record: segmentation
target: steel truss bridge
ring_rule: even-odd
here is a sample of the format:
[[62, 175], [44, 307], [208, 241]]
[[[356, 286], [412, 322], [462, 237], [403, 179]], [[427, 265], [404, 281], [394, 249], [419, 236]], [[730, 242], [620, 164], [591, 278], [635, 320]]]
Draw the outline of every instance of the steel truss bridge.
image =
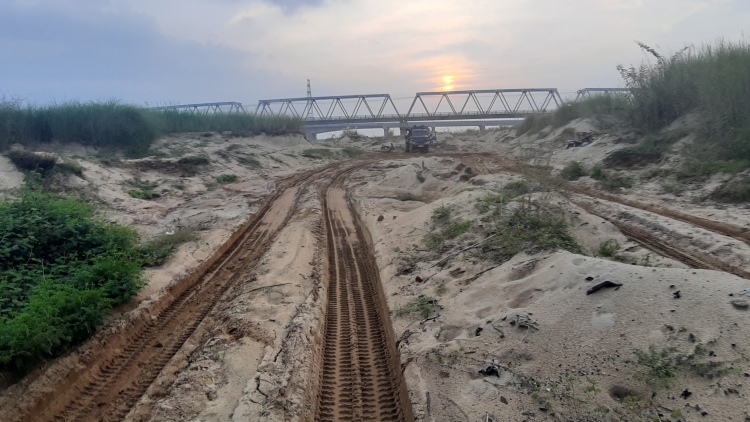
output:
[[[304, 119], [306, 132], [310, 135], [347, 129], [381, 128], [385, 131], [406, 125], [423, 124], [434, 127], [473, 126], [483, 130], [487, 126], [513, 125], [529, 116], [547, 113], [562, 106], [564, 102], [556, 88], [523, 88], [511, 89], [471, 90], [438, 92], [417, 92], [405, 114], [400, 112], [389, 94], [380, 94], [329, 96], [260, 100], [253, 113], [263, 116], [286, 116]], [[247, 112], [241, 103], [232, 102], [162, 106], [151, 108], [156, 111], [175, 110], [205, 114], [229, 112]], [[585, 88], [577, 92], [576, 101], [596, 95], [618, 95], [629, 93], [630, 89], [612, 88]]]

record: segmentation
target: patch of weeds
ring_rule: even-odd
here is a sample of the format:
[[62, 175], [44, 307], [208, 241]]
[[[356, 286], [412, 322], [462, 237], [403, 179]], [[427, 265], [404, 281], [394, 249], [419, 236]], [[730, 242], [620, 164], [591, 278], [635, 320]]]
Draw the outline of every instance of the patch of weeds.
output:
[[237, 156], [236, 158], [237, 162], [247, 167], [252, 168], [260, 168], [262, 167], [261, 163], [257, 160], [256, 159], [245, 156]]
[[285, 162], [279, 158], [276, 157], [270, 154], [266, 157], [272, 160], [281, 164], [285, 164]]
[[642, 140], [638, 145], [617, 150], [609, 154], [604, 160], [605, 165], [612, 167], [630, 167], [643, 165], [660, 161], [665, 153], [669, 150], [674, 143], [686, 135], [686, 131], [674, 131], [663, 134], [649, 136]]
[[581, 248], [571, 234], [567, 222], [562, 218], [549, 211], [543, 210], [536, 212], [521, 209], [517, 209], [509, 218], [499, 221], [488, 233], [495, 236], [489, 241], [484, 243], [482, 247], [483, 253], [492, 256], [499, 262], [505, 262], [522, 251], [531, 254], [546, 250], [552, 250], [563, 249], [575, 253], [581, 253]]
[[223, 175], [219, 175], [216, 179], [216, 182], [220, 184], [232, 183], [236, 181], [237, 181], [238, 177], [234, 174], [221, 174]]
[[709, 198], [718, 202], [731, 203], [741, 203], [750, 201], [750, 178], [744, 178], [741, 180], [737, 180], [725, 183], [720, 186], [710, 193]]
[[617, 240], [613, 239], [609, 239], [609, 240], [602, 242], [599, 247], [598, 251], [600, 256], [607, 257], [612, 257], [619, 251], [621, 247]]
[[533, 191], [531, 187], [528, 182], [521, 180], [523, 181], [518, 181], [510, 182], [503, 186], [503, 192], [514, 197], [529, 193]]
[[208, 158], [200, 156], [187, 156], [179, 159], [176, 163], [183, 165], [206, 165], [210, 162]]
[[706, 349], [700, 343], [695, 346], [693, 353], [684, 353], [680, 352], [674, 348], [665, 347], [661, 351], [657, 350], [655, 346], [650, 346], [648, 352], [637, 349], [633, 351], [637, 358], [637, 363], [645, 368], [645, 375], [646, 383], [653, 386], [668, 388], [669, 384], [668, 379], [676, 376], [677, 371], [681, 368], [687, 369], [698, 375], [712, 379], [719, 376], [725, 375], [729, 370], [720, 362], [705, 361], [700, 359], [706, 354]]
[[427, 168], [424, 163], [422, 160], [421, 167], [416, 173], [416, 177], [420, 182], [424, 182], [426, 179], [423, 174], [427, 169]]
[[436, 294], [440, 296], [445, 295], [443, 294], [447, 293], [447, 289], [445, 285], [445, 283], [440, 283], [436, 288]]
[[577, 180], [581, 177], [586, 176], [586, 172], [582, 165], [577, 161], [572, 161], [567, 163], [561, 172], [560, 175], [563, 179], [571, 181]]
[[172, 186], [172, 187], [179, 190], [184, 190], [188, 187], [182, 182], [177, 182], [170, 185]]
[[595, 180], [602, 180], [606, 178], [606, 174], [604, 170], [601, 166], [597, 165], [593, 167], [591, 172], [590, 177]]
[[416, 201], [418, 200], [413, 194], [409, 193], [404, 193], [406, 194], [401, 194], [397, 195], [394, 199], [396, 199], [400, 201]]
[[431, 218], [432, 222], [438, 225], [442, 225], [447, 223], [450, 221], [451, 213], [451, 208], [444, 205], [442, 205], [435, 208], [432, 213]]
[[174, 149], [170, 149], [168, 153], [170, 157], [180, 157], [184, 156], [187, 152], [188, 151], [184, 148], [172, 148]]
[[38, 153], [22, 150], [13, 150], [5, 153], [4, 155], [21, 171], [37, 171], [44, 175], [46, 173], [56, 166], [57, 158], [56, 156], [50, 154]]
[[354, 158], [358, 157], [363, 154], [363, 152], [360, 148], [346, 147], [341, 150], [342, 154], [350, 158]]
[[599, 182], [599, 187], [605, 190], [615, 191], [633, 187], [633, 180], [631, 177], [623, 176], [613, 176], [609, 175]]
[[102, 152], [98, 152], [100, 153], [93, 154], [92, 158], [93, 157], [103, 165], [108, 166], [113, 166], [117, 165], [121, 163], [120, 157], [114, 154], [110, 153]]
[[333, 158], [334, 154], [332, 150], [324, 148], [317, 148], [315, 149], [306, 149], [301, 152], [301, 156], [308, 158], [315, 159], [329, 159]]
[[403, 306], [397, 308], [392, 311], [395, 318], [396, 317], [412, 314], [416, 314], [424, 318], [429, 317], [433, 310], [439, 308], [438, 299], [427, 296], [420, 295], [419, 297]]
[[666, 193], [672, 194], [676, 196], [680, 196], [686, 189], [686, 186], [682, 184], [676, 183], [665, 183], [661, 185], [663, 192]]
[[483, 197], [481, 197], [476, 200], [475, 207], [482, 215], [486, 213], [495, 207], [502, 209], [513, 198], [509, 195], [505, 194], [488, 194]]
[[159, 198], [161, 195], [157, 193], [152, 191], [138, 190], [128, 190], [128, 194], [132, 197], [137, 199], [148, 200]]
[[67, 161], [56, 165], [53, 170], [57, 173], [64, 174], [72, 174], [77, 176], [83, 178], [83, 167], [74, 162]]
[[218, 185], [218, 183], [214, 182], [205, 182], [204, 185], [207, 190], [211, 190], [217, 187]]
[[729, 161], [706, 159], [699, 160], [694, 159], [686, 161], [676, 172], [675, 175], [678, 181], [692, 181], [703, 180], [714, 174], [721, 173], [728, 173], [732, 174], [740, 172], [750, 167], [750, 161], [745, 160]]
[[677, 419], [682, 417], [682, 414], [680, 409], [675, 409], [670, 413], [670, 417], [674, 419]]
[[453, 239], [467, 232], [471, 227], [472, 223], [469, 221], [456, 220], [448, 223], [442, 230], [435, 232], [429, 233], [423, 238], [423, 242], [430, 248], [437, 248], [447, 240]]
[[166, 234], [155, 238], [142, 245], [137, 249], [143, 266], [150, 267], [159, 266], [165, 263], [171, 257], [178, 246], [184, 243], [197, 240], [198, 236], [194, 230], [182, 228], [177, 230], [170, 234]]

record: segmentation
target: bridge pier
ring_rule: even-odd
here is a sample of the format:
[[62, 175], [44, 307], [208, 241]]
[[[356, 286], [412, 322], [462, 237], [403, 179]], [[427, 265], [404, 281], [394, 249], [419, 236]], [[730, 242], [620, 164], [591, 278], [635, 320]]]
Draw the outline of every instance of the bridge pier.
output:
[[480, 133], [484, 133], [486, 131], [486, 127], [483, 125], [479, 125], [479, 129]]
[[317, 140], [317, 134], [315, 133], [309, 133], [309, 132], [305, 134], [305, 138], [308, 142]]
[[384, 125], [382, 126], [383, 130], [383, 136], [384, 138], [389, 136], [390, 135], [389, 130], [390, 130], [388, 126], [386, 125]]

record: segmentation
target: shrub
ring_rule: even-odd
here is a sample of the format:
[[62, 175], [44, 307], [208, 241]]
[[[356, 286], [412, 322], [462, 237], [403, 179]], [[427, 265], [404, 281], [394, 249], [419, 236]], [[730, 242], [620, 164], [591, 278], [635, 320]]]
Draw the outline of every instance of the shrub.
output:
[[451, 215], [451, 211], [450, 207], [443, 205], [434, 208], [431, 217], [432, 222], [436, 224], [441, 225], [449, 222]]
[[154, 238], [138, 248], [138, 255], [142, 262], [142, 266], [150, 267], [159, 266], [165, 263], [171, 257], [178, 246], [183, 243], [197, 240], [198, 236], [194, 230], [182, 228], [177, 230], [170, 234], [167, 234]]
[[686, 135], [685, 131], [673, 131], [665, 134], [655, 135], [648, 136], [636, 146], [624, 148], [614, 151], [607, 156], [604, 160], [605, 165], [612, 167], [630, 167], [638, 165], [643, 165], [660, 161], [665, 153], [670, 149], [672, 144]]
[[437, 248], [444, 242], [455, 238], [465, 233], [470, 229], [472, 225], [470, 221], [464, 221], [458, 220], [449, 222], [444, 228], [439, 231], [427, 234], [423, 239], [424, 243], [431, 248]]
[[245, 156], [237, 156], [236, 159], [239, 163], [246, 166], [250, 168], [260, 168], [262, 167], [261, 163], [257, 160], [253, 158]]
[[308, 158], [315, 159], [328, 159], [333, 158], [333, 153], [330, 149], [322, 148], [318, 148], [316, 149], [306, 149], [302, 151], [301, 155]]
[[561, 172], [560, 175], [563, 179], [571, 181], [576, 180], [586, 175], [586, 173], [584, 169], [580, 163], [576, 161], [572, 161], [567, 163]]
[[205, 157], [199, 156], [188, 156], [178, 159], [177, 163], [181, 165], [205, 165], [209, 164], [209, 159]]
[[161, 195], [155, 192], [146, 190], [128, 190], [127, 193], [132, 197], [137, 199], [148, 200], [155, 199], [161, 197]]
[[602, 167], [598, 165], [597, 165], [592, 168], [592, 169], [590, 177], [595, 180], [602, 180], [606, 178], [606, 174]]
[[598, 251], [600, 256], [606, 257], [610, 257], [614, 256], [617, 252], [621, 248], [618, 242], [614, 239], [610, 239], [601, 243]]
[[83, 178], [83, 167], [74, 162], [65, 162], [58, 164], [54, 167], [54, 171], [63, 174], [72, 174]]
[[103, 320], [111, 306], [127, 302], [143, 285], [135, 249], [138, 237], [134, 230], [106, 223], [95, 218], [92, 207], [74, 200], [40, 192], [27, 185], [22, 189], [19, 200], [0, 202], [0, 270], [0, 370], [27, 371], [43, 359], [55, 356], [88, 337]]
[[123, 184], [136, 188], [126, 191], [131, 197], [139, 199], [148, 200], [158, 198], [162, 195], [152, 191], [156, 187], [159, 185], [159, 182], [144, 181], [139, 178], [132, 179], [124, 180]]
[[482, 246], [483, 252], [494, 257], [497, 262], [505, 262], [520, 252], [525, 252], [531, 254], [546, 250], [564, 249], [576, 253], [580, 253], [581, 249], [575, 239], [570, 233], [568, 226], [564, 219], [546, 211], [532, 212], [522, 209], [517, 209], [510, 217], [497, 223], [488, 233], [495, 236]]
[[236, 175], [232, 174], [222, 174], [216, 178], [217, 183], [223, 184], [228, 183], [232, 183], [236, 181], [237, 181], [238, 177]]
[[430, 314], [434, 309], [439, 307], [438, 303], [438, 299], [427, 296], [420, 295], [420, 296], [403, 306], [397, 308], [393, 310], [393, 315], [396, 317], [412, 314], [417, 314], [423, 318], [428, 318]]
[[38, 171], [43, 174], [51, 170], [55, 167], [57, 159], [54, 155], [42, 153], [38, 153], [22, 150], [12, 150], [5, 153], [5, 156], [9, 158], [18, 169], [24, 171]]
[[750, 179], [744, 178], [740, 180], [725, 183], [714, 190], [709, 196], [710, 199], [720, 202], [732, 203], [750, 202]]
[[[566, 102], [554, 112], [542, 115], [532, 115], [526, 118], [523, 122], [516, 126], [517, 134], [520, 135], [526, 133], [537, 133], [548, 127], [557, 128], [563, 126], [576, 119], [590, 117], [597, 115], [613, 115], [626, 117], [630, 111], [632, 107], [629, 96], [619, 95], [596, 95], [581, 101], [571, 102]], [[563, 134], [570, 133], [564, 131]]]
[[342, 149], [342, 153], [346, 156], [350, 158], [354, 158], [358, 157], [363, 154], [363, 151], [358, 148], [346, 147]]
[[608, 176], [601, 180], [599, 184], [600, 188], [610, 191], [614, 191], [633, 187], [633, 182], [632, 178], [624, 176]]

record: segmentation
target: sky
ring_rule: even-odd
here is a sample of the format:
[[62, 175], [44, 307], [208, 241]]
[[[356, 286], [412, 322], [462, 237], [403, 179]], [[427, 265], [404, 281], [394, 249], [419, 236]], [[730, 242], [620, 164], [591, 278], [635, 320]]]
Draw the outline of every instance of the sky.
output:
[[636, 39], [666, 54], [723, 38], [737, 41], [750, 29], [750, 0], [225, 0], [1, 0], [0, 5], [0, 96], [23, 98], [34, 104], [117, 99], [130, 103], [154, 105], [223, 101], [238, 101], [251, 106], [261, 99], [306, 96], [306, 80], [311, 79], [313, 95], [390, 94], [395, 98], [409, 98], [419, 91], [514, 88], [558, 88], [565, 97], [585, 87], [622, 87], [616, 65], [638, 65], [647, 58], [635, 43]]

